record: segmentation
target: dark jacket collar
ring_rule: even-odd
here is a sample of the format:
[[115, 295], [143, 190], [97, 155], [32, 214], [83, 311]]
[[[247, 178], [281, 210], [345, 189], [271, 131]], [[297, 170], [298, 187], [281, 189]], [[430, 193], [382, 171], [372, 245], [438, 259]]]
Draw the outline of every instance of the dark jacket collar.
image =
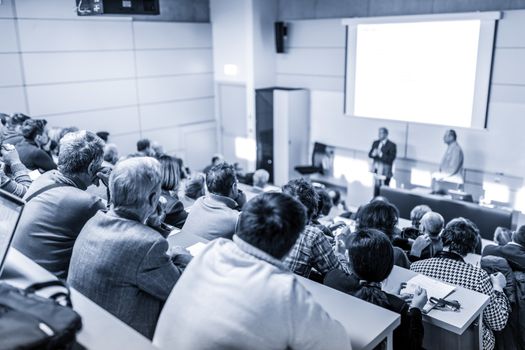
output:
[[444, 258], [451, 259], [456, 261], [465, 262], [462, 256], [454, 252], [448, 251], [440, 251], [434, 256], [437, 258]]

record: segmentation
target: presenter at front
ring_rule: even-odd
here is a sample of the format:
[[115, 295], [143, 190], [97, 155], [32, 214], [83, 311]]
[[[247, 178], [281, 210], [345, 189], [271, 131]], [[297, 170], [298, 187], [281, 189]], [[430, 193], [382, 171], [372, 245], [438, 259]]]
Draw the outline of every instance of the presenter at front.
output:
[[369, 153], [369, 158], [373, 158], [372, 172], [376, 174], [374, 190], [374, 196], [378, 196], [380, 187], [382, 184], [388, 186], [393, 175], [393, 163], [396, 157], [397, 150], [396, 145], [388, 139], [388, 131], [384, 126], [378, 130], [378, 140], [374, 141]]

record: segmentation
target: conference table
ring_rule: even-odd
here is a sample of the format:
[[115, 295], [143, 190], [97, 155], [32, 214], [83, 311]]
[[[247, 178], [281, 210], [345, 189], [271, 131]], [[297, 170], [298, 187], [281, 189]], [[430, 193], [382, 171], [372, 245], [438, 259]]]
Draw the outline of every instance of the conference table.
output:
[[[159, 350], [149, 340], [121, 321], [73, 288], [70, 288], [73, 308], [82, 318], [82, 328], [77, 335], [77, 342], [83, 347], [87, 349], [115, 349], [138, 350]], [[52, 280], [56, 280], [55, 276], [37, 264], [14, 248], [11, 247], [7, 256], [3, 273], [0, 277], [1, 282], [6, 282], [16, 287], [24, 288], [33, 283]], [[51, 288], [50, 289], [38, 294], [47, 296], [56, 291]]]
[[[386, 340], [387, 349], [392, 349], [393, 345], [393, 332], [400, 324], [400, 317], [398, 314], [361, 300], [303, 277], [297, 276], [299, 282], [310, 292], [313, 297], [328, 313], [333, 318], [337, 320], [345, 327], [351, 340], [352, 350], [371, 350]], [[192, 234], [175, 230], [168, 238], [170, 246], [179, 246], [185, 248], [190, 248], [201, 243], [206, 244], [207, 240]]]

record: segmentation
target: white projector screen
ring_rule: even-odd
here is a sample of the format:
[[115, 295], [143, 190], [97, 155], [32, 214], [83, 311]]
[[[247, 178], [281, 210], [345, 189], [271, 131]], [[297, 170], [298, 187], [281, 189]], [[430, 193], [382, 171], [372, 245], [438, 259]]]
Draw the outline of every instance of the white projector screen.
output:
[[347, 50], [345, 98], [345, 114], [354, 116], [461, 127], [485, 128], [494, 38], [495, 19], [499, 18], [500, 14], [491, 12], [482, 14], [412, 16], [343, 20], [347, 28]]

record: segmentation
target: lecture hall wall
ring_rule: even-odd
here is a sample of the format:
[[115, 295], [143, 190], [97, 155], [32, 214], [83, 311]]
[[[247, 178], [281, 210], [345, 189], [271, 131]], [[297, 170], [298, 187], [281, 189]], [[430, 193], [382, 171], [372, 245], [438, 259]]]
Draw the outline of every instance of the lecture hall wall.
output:
[[[353, 2], [353, 7], [340, 5], [340, 11], [335, 12], [321, 2], [307, 0], [303, 1], [279, 0], [279, 18], [289, 24], [289, 37], [287, 43], [287, 53], [276, 55], [277, 85], [289, 87], [303, 87], [311, 89], [311, 139], [336, 146], [336, 154], [359, 160], [364, 164], [371, 141], [377, 137], [377, 128], [384, 125], [390, 129], [391, 137], [398, 145], [398, 159], [396, 169], [398, 181], [410, 187], [411, 170], [435, 171], [445, 148], [442, 138], [445, 128], [427, 125], [366, 119], [344, 116], [343, 111], [345, 44], [345, 31], [340, 18], [321, 18], [326, 17], [398, 15], [499, 9], [498, 4], [492, 1], [466, 1], [467, 6], [458, 9], [449, 1], [390, 1], [370, 1], [369, 7], [358, 8], [364, 2]], [[458, 129], [459, 141], [465, 151], [466, 190], [474, 194], [476, 198], [483, 194], [483, 183], [495, 183], [509, 187], [509, 202], [523, 208], [525, 195], [523, 177], [525, 173], [525, 138], [523, 134], [525, 126], [525, 10], [510, 10], [504, 12], [497, 31], [487, 126], [486, 130]], [[514, 6], [524, 8], [525, 2], [515, 1]], [[432, 7], [421, 7], [425, 2]], [[333, 5], [335, 1], [327, 1]]]
[[135, 150], [135, 142], [143, 136], [164, 144], [167, 151], [184, 158], [191, 168], [202, 169], [216, 150], [216, 126], [214, 105], [212, 44], [208, 1], [196, 0], [169, 0], [161, 1], [163, 15], [156, 17], [87, 17], [80, 18], [76, 16], [74, 0], [2, 0], [0, 6], [0, 112], [23, 112], [35, 117], [45, 117], [51, 126], [76, 126], [94, 131], [106, 130], [111, 133], [111, 141], [119, 146], [122, 155]]

